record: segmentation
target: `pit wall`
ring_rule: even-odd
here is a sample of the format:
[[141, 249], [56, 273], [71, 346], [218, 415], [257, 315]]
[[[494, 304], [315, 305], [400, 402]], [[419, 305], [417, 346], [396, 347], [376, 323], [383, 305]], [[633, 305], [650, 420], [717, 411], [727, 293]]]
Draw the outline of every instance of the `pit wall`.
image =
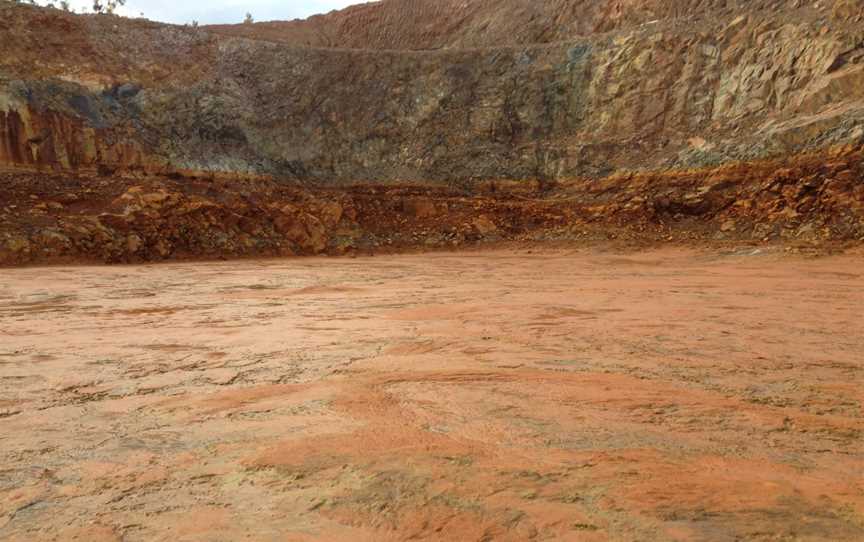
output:
[[552, 184], [521, 181], [485, 181], [468, 190], [413, 184], [395, 186], [367, 185], [309, 189], [297, 184], [271, 181], [207, 178], [128, 177], [40, 174], [20, 171], [0, 173], [3, 205], [0, 209], [0, 265], [90, 262], [116, 263], [186, 259], [361, 253], [459, 247], [512, 241], [589, 243], [616, 241], [637, 246], [658, 243], [783, 243], [807, 247], [849, 246], [864, 243], [864, 149], [848, 147], [781, 160], [740, 163], [713, 168], [651, 173], [622, 173], [602, 179], [576, 179]]
[[107, 17], [75, 17], [53, 11], [1, 3], [0, 101], [6, 99], [3, 164], [33, 164], [65, 170], [103, 166], [118, 171], [135, 168], [268, 176], [323, 185], [418, 182], [453, 186], [489, 179], [532, 179], [554, 181], [578, 177], [603, 177], [621, 170], [681, 169], [753, 160], [864, 141], [864, 35], [859, 25], [820, 25], [819, 20], [784, 18], [782, 13], [759, 9], [741, 17], [731, 12], [687, 26], [675, 19], [637, 25], [568, 42], [495, 48], [406, 51], [318, 49], [214, 34], [204, 30]]

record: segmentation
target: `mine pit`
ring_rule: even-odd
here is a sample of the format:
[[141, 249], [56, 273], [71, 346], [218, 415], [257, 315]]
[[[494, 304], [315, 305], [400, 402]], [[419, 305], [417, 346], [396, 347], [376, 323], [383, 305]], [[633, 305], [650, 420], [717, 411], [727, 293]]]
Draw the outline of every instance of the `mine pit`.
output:
[[258, 20], [262, 0], [243, 1], [236, 24], [223, 24], [221, 2], [176, 4], [147, 14], [149, 0], [55, 3], [0, 0], [0, 541], [160, 541], [754, 541], [861, 542], [864, 531], [864, 0], [378, 0], [296, 20], [300, 9], [324, 11], [341, 0], [268, 3], [283, 20]]

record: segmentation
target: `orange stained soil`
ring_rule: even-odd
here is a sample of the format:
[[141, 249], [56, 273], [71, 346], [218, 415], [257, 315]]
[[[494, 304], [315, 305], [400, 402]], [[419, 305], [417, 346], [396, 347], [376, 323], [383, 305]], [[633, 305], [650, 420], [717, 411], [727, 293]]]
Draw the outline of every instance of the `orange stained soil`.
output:
[[5, 540], [563, 540], [863, 540], [864, 527], [864, 254], [811, 258], [749, 248], [724, 253], [670, 249], [626, 253], [599, 249], [500, 250], [469, 253], [95, 267], [0, 269], [0, 539]]

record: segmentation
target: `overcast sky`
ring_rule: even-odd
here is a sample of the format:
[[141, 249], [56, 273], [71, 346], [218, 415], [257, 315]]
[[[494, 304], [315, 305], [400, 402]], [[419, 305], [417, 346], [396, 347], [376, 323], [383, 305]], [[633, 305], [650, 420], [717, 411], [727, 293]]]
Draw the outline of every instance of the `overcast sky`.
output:
[[[182, 24], [195, 20], [202, 24], [227, 23], [238, 23], [242, 21], [246, 13], [250, 12], [256, 21], [279, 20], [288, 20], [298, 18], [304, 18], [317, 13], [323, 13], [336, 9], [340, 9], [352, 4], [362, 3], [367, 0], [210, 0], [206, 1], [170, 0], [127, 0], [126, 6], [118, 9], [119, 14], [138, 17], [142, 12], [146, 18], [159, 21]], [[71, 0], [70, 4], [78, 13], [84, 8], [89, 12], [93, 0]]]

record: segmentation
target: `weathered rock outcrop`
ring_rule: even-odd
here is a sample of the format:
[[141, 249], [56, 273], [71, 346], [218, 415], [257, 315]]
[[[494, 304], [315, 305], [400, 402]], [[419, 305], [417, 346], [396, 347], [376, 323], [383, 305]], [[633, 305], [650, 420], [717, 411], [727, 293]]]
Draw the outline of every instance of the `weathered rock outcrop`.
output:
[[[818, 9], [789, 2], [735, 3], [722, 1], [536, 2], [512, 1], [495, 11], [487, 1], [461, 2], [473, 15], [435, 32], [449, 37], [440, 51], [413, 51], [325, 49], [227, 36], [231, 29], [202, 30], [108, 17], [84, 17], [5, 3], [0, 6], [0, 117], [3, 123], [0, 163], [70, 169], [103, 167], [113, 170], [222, 172], [309, 180], [316, 183], [428, 181], [451, 183], [485, 179], [561, 179], [585, 175], [602, 176], [624, 168], [646, 170], [733, 162], [861, 141], [864, 134], [864, 27], [843, 2]], [[392, 42], [395, 47], [437, 25], [422, 14], [452, 13], [432, 2], [393, 0], [327, 16], [327, 21], [355, 21], [336, 45], [389, 46], [364, 35], [362, 29], [389, 28], [398, 19], [409, 34]], [[490, 48], [461, 49], [470, 44], [458, 36], [481, 36]], [[534, 12], [525, 25], [547, 30], [509, 31]], [[364, 17], [377, 10], [385, 14], [365, 26]]]
[[864, 144], [864, 27], [856, 0], [812, 4], [797, 1], [657, 0], [442, 1], [388, 0], [299, 22], [201, 29], [104, 16], [75, 16], [58, 11], [0, 1], [0, 264], [90, 260], [116, 262], [188, 257], [334, 253], [420, 246], [449, 246], [500, 239], [699, 239], [859, 241], [864, 233], [861, 155]]
[[549, 240], [652, 242], [662, 241], [737, 242], [783, 241], [799, 244], [864, 241], [864, 153], [859, 149], [837, 149], [833, 152], [671, 173], [623, 173], [600, 180], [583, 179], [557, 184], [494, 181], [475, 184], [470, 190], [429, 186], [369, 186], [305, 188], [269, 180], [222, 180], [210, 178], [124, 178], [19, 172], [0, 175], [6, 201], [0, 208], [0, 264], [76, 261], [129, 262], [184, 258], [369, 252], [427, 247], [455, 247], [490, 241]]
[[685, 25], [690, 32], [711, 27], [702, 23], [713, 18], [729, 21], [740, 15], [766, 16], [782, 22], [788, 18], [791, 22], [820, 19], [830, 12], [835, 22], [861, 23], [864, 19], [861, 0], [841, 0], [818, 3], [789, 0], [520, 0], [379, 0], [303, 20], [212, 26], [208, 28], [223, 34], [316, 47], [390, 50], [433, 50], [437, 49], [517, 46], [554, 43], [611, 31], [631, 31], [635, 28], [658, 24], [680, 29]]

